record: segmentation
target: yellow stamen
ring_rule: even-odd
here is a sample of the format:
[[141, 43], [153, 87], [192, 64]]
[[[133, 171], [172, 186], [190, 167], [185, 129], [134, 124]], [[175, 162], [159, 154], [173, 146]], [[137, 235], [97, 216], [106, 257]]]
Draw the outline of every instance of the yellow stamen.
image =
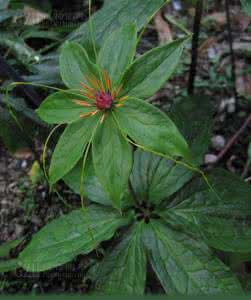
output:
[[88, 82], [90, 84], [95, 88], [101, 91], [101, 92], [105, 92], [103, 87], [99, 80], [94, 77], [92, 78], [86, 76], [86, 79]]
[[96, 90], [81, 82], [82, 83], [80, 83], [82, 87], [86, 90], [88, 90], [86, 91], [92, 94], [95, 94], [96, 92]]
[[93, 114], [93, 112], [88, 112], [86, 113], [80, 114], [80, 118], [84, 118], [89, 116]]
[[123, 104], [116, 104], [115, 106], [118, 108], [123, 106]]
[[80, 91], [82, 95], [86, 97], [91, 100], [96, 100], [96, 97], [95, 96], [85, 92], [81, 91]]
[[101, 92], [105, 93], [105, 90], [102, 83], [100, 81], [96, 79], [98, 85]]
[[92, 105], [85, 101], [79, 100], [73, 100], [74, 103], [78, 105], [80, 105], [86, 107], [91, 107]]
[[109, 92], [110, 90], [111, 92], [111, 83], [108, 73], [104, 70], [103, 69], [102, 74], [106, 84], [106, 86]]
[[104, 113], [101, 118], [100, 120], [100, 124], [102, 124], [106, 116], [106, 113]]
[[113, 90], [112, 95], [113, 98], [116, 98], [117, 94], [118, 95], [122, 88], [122, 85], [119, 86]]
[[91, 115], [93, 116], [97, 114], [98, 110], [97, 110], [93, 112], [92, 113]]
[[128, 99], [128, 96], [124, 96], [124, 97], [119, 98], [117, 101], [121, 102], [124, 101]]
[[97, 89], [99, 89], [99, 85], [98, 87], [97, 82], [87, 76], [85, 76], [86, 81], [94, 88]]

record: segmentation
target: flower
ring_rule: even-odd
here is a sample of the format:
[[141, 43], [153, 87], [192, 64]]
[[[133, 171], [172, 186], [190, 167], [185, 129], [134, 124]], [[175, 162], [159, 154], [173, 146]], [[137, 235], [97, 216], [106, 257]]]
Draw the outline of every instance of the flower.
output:
[[123, 105], [121, 102], [125, 101], [128, 97], [128, 96], [119, 97], [119, 94], [122, 88], [122, 85], [116, 86], [113, 88], [108, 74], [104, 69], [101, 73], [102, 75], [100, 80], [93, 75], [90, 77], [85, 75], [85, 79], [88, 84], [81, 82], [82, 90], [81, 88], [80, 92], [85, 98], [86, 96], [87, 101], [76, 99], [73, 100], [74, 103], [80, 106], [94, 108], [91, 111], [80, 114], [80, 118], [85, 118], [89, 116], [95, 116], [100, 110], [102, 114], [101, 120], [101, 124], [102, 123], [108, 112], [112, 110], [113, 107], [122, 107]]

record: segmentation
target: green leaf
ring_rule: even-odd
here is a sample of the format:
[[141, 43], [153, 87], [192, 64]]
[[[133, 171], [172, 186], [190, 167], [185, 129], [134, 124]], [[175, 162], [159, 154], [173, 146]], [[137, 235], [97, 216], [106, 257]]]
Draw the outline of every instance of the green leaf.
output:
[[212, 185], [213, 191], [208, 186], [202, 179], [196, 180], [182, 192], [176, 200], [178, 204], [164, 213], [166, 220], [173, 218], [177, 223], [179, 219], [187, 224], [183, 227], [191, 231], [199, 233], [208, 244], [213, 247], [221, 250], [233, 252], [250, 252], [251, 238], [251, 224], [250, 220], [251, 216], [251, 186], [243, 181], [238, 177], [224, 170], [215, 170], [208, 178], [210, 184]]
[[193, 162], [198, 165], [203, 163], [203, 157], [208, 149], [212, 132], [213, 117], [213, 113], [212, 104], [207, 96], [201, 95], [200, 96], [186, 97], [177, 103], [173, 104], [170, 114], [171, 118], [187, 141], [190, 147], [193, 158]]
[[[112, 203], [107, 194], [104, 190], [97, 177], [96, 176], [93, 166], [90, 159], [88, 159], [86, 164], [84, 172], [84, 189], [83, 187], [84, 196], [86, 197], [93, 202], [108, 206], [113, 204]], [[63, 179], [65, 182], [75, 193], [80, 194], [81, 175], [83, 164], [84, 163], [80, 160], [79, 162], [70, 172], [65, 175]]]
[[153, 95], [159, 90], [170, 77], [175, 70], [179, 62], [184, 46], [188, 39], [186, 38], [175, 41], [163, 46], [155, 48], [142, 56], [133, 63], [127, 71], [123, 79], [123, 94], [128, 94], [131, 96], [139, 98], [148, 98]]
[[21, 243], [23, 239], [21, 238], [19, 239], [18, 239], [6, 242], [0, 245], [0, 257], [4, 257], [9, 255], [10, 251], [14, 248], [15, 248]]
[[[5, 100], [2, 100], [0, 95], [0, 128], [1, 126], [0, 134], [0, 138], [3, 142], [10, 152], [15, 153], [19, 149], [31, 146], [27, 138], [27, 132], [29, 133], [29, 137], [31, 138], [38, 134], [41, 136], [43, 136], [45, 130], [37, 126], [42, 124], [41, 123], [34, 113], [29, 109], [26, 110], [27, 107], [22, 103], [22, 99], [9, 98], [9, 104], [14, 113], [18, 116], [19, 126], [13, 116], [10, 112], [10, 109], [4, 108], [3, 109], [1, 105], [6, 106]], [[23, 128], [21, 129], [19, 125]], [[16, 103], [19, 102], [19, 104]]]
[[[95, 29], [94, 36], [95, 43], [98, 49], [99, 49], [104, 41], [116, 30], [122, 25], [128, 23], [136, 23], [137, 31], [140, 31], [149, 21], [158, 10], [165, 4], [169, 2], [169, 0], [129, 0], [117, 0], [115, 1], [110, 1], [94, 14], [92, 16], [92, 21]], [[87, 51], [89, 48], [88, 54], [92, 57], [94, 56], [94, 52], [92, 43], [92, 39], [90, 35], [90, 22], [85, 22], [76, 30], [72, 32], [67, 38], [69, 40], [75, 40], [81, 43]], [[38, 74], [30, 78], [32, 82], [37, 81], [47, 82], [47, 77], [50, 76], [53, 70], [57, 71], [55, 67], [49, 74], [45, 68], [40, 69]], [[53, 77], [48, 80], [54, 84], [59, 82], [57, 72], [54, 72]], [[50, 65], [54, 63], [55, 59], [47, 61]]]
[[120, 295], [125, 294], [143, 295], [144, 293], [146, 277], [146, 256], [141, 239], [143, 223], [138, 223], [128, 232], [126, 234], [120, 243], [114, 248], [112, 248], [108, 255], [104, 259], [94, 270], [93, 278], [96, 282], [95, 286], [95, 290], [105, 295], [114, 294]]
[[88, 112], [94, 109], [91, 107], [84, 107], [74, 103], [74, 100], [80, 100], [87, 101], [81, 94], [76, 91], [70, 91], [62, 91], [54, 93], [48, 96], [45, 101], [41, 104], [37, 112], [40, 118], [44, 121], [50, 124], [71, 123], [80, 119], [80, 114]]
[[21, 130], [13, 119], [8, 110], [1, 107], [0, 108], [0, 127], [1, 125], [0, 138], [1, 140], [8, 149], [9, 151], [13, 153], [17, 151], [17, 150], [21, 148], [28, 147], [27, 141], [24, 140], [23, 134]]
[[110, 239], [118, 228], [127, 224], [128, 223], [128, 219], [119, 215], [117, 212], [108, 208], [93, 205], [83, 210], [76, 210], [67, 215], [62, 216], [47, 225], [37, 233], [33, 237], [30, 243], [21, 253], [18, 258], [18, 264], [27, 271], [36, 272], [44, 271], [64, 264], [70, 261], [79, 254], [87, 254], [96, 248], [100, 242]]
[[[34, 122], [37, 130], [37, 125], [40, 125], [45, 126], [45, 123], [40, 120], [37, 116], [34, 110], [28, 107], [24, 99], [23, 98], [9, 97], [11, 96], [1, 95], [0, 93], [0, 104], [4, 104], [2, 105], [5, 106], [7, 102], [12, 110], [13, 109], [17, 114], [18, 112], [18, 119], [22, 121], [22, 117], [28, 118], [26, 119], [33, 122]], [[31, 129], [31, 126], [29, 125], [28, 124], [27, 128]], [[10, 116], [12, 119], [14, 122], [13, 116]], [[23, 127], [25, 127], [24, 124]]]
[[8, 272], [16, 270], [18, 267], [17, 261], [16, 259], [13, 259], [5, 261], [0, 261], [0, 274], [6, 272]]
[[21, 33], [21, 37], [25, 40], [32, 38], [50, 39], [54, 41], [59, 41], [61, 40], [60, 37], [61, 36], [59, 32], [54, 31], [50, 31], [40, 30], [36, 28], [29, 28], [29, 29]]
[[[138, 32], [145, 24], [149, 22], [149, 19], [166, 3], [170, 1], [166, 0], [123, 0], [117, 0], [115, 1], [109, 1], [106, 5], [92, 16], [92, 21], [95, 27], [94, 38], [98, 48], [112, 33], [114, 31], [123, 24], [136, 22]], [[67, 38], [70, 40], [76, 40], [80, 42], [87, 42], [91, 40], [90, 35], [90, 26], [89, 22], [86, 22], [82, 25]]]
[[91, 137], [92, 133], [97, 125], [98, 121], [98, 117], [96, 114], [95, 116], [86, 118], [87, 119], [81, 119], [78, 121], [68, 125], [59, 139], [59, 140], [53, 153], [49, 170], [50, 182], [52, 185], [62, 178], [75, 166], [82, 156], [84, 152], [85, 148]]
[[[85, 168], [84, 175], [84, 186], [83, 190], [84, 192], [84, 196], [93, 202], [108, 206], [112, 206], [112, 202], [102, 186], [95, 173], [93, 165], [91, 158], [88, 158]], [[83, 164], [81, 160], [63, 179], [65, 182], [75, 193], [80, 194], [80, 183], [82, 167]], [[133, 200], [128, 188], [127, 188], [124, 196], [121, 202], [123, 207], [127, 207], [131, 205]]]
[[168, 293], [190, 295], [234, 294], [241, 294], [243, 293], [239, 282], [226, 266], [214, 255], [203, 241], [196, 240], [190, 236], [174, 230], [166, 226], [160, 221], [152, 220], [149, 224], [145, 226], [144, 240], [149, 256], [151, 264], [164, 289]]
[[7, 8], [9, 4], [10, 0], [0, 0], [0, 10], [2, 10], [7, 9]]
[[98, 60], [98, 64], [103, 70], [107, 71], [113, 84], [115, 84], [119, 82], [126, 69], [131, 63], [134, 57], [136, 49], [137, 39], [137, 33], [136, 28], [134, 24], [126, 24], [111, 34], [105, 41], [99, 53]]
[[226, 253], [227, 261], [228, 259], [231, 268], [237, 270], [240, 265], [245, 262], [250, 262], [251, 260], [251, 252], [247, 253], [243, 253], [231, 252], [230, 253]]
[[112, 201], [114, 207], [121, 209], [121, 200], [127, 188], [132, 165], [132, 149], [128, 142], [124, 138], [119, 131], [113, 119], [111, 114], [108, 114], [105, 120], [99, 127], [95, 135], [92, 146], [93, 161], [96, 174], [100, 182]]
[[[20, 61], [26, 66], [32, 62], [32, 63], [36, 62], [37, 52], [26, 44], [24, 40], [16, 34], [13, 34], [13, 32], [5, 32], [1, 31], [0, 40], [0, 45], [8, 49], [10, 49], [9, 51], [15, 56], [18, 61]], [[7, 17], [11, 15], [11, 11], [5, 11], [1, 14], [0, 12], [0, 23], [2, 18]], [[13, 16], [18, 17], [22, 17], [23, 13], [20, 14], [16, 9], [12, 14]]]
[[241, 0], [241, 2], [243, 9], [247, 15], [251, 16], [251, 1], [249, 0]]
[[19, 17], [23, 15], [21, 11], [17, 10], [0, 10], [0, 23], [1, 23], [13, 17]]
[[24, 79], [29, 82], [34, 82], [53, 86], [57, 86], [62, 85], [62, 81], [59, 70], [59, 56], [60, 55], [57, 54], [53, 55], [49, 55], [43, 56], [41, 61], [39, 64], [35, 64], [31, 66], [32, 75], [23, 76]]
[[134, 191], [138, 198], [142, 200], [149, 201], [157, 205], [163, 200], [167, 198], [179, 190], [186, 182], [190, 180], [193, 174], [190, 170], [182, 166], [178, 165], [171, 161], [149, 153], [141, 150], [136, 150], [134, 154], [134, 161], [132, 173], [131, 178], [131, 183]]
[[73, 89], [81, 89], [81, 83], [86, 83], [85, 76], [93, 75], [98, 76], [98, 70], [97, 66], [92, 63], [89, 59], [88, 55], [84, 48], [82, 48], [79, 44], [72, 42], [67, 42], [62, 49], [59, 60], [60, 64], [60, 68], [61, 76], [66, 86]]
[[190, 153], [186, 142], [179, 132], [175, 125], [168, 117], [168, 116], [152, 105], [136, 98], [128, 98], [125, 102], [123, 107], [118, 108], [115, 112], [119, 125], [124, 132], [138, 144], [145, 147], [147, 150], [151, 150], [163, 154], [173, 157], [176, 156], [180, 156], [189, 159]]

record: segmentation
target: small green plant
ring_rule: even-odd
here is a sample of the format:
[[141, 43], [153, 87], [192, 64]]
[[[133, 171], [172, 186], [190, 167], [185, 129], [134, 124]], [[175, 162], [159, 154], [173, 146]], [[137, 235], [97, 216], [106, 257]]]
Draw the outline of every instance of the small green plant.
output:
[[154, 49], [134, 61], [137, 42], [136, 28], [134, 24], [125, 24], [107, 38], [96, 56], [96, 63], [91, 62], [84, 48], [74, 42], [68, 42], [64, 45], [60, 57], [60, 69], [62, 78], [69, 90], [60, 91], [49, 96], [41, 105], [38, 110], [39, 116], [46, 122], [52, 124], [68, 124], [60, 138], [53, 153], [49, 173], [49, 182], [54, 184], [68, 173], [81, 159], [83, 163], [83, 173], [87, 156], [91, 146], [95, 173], [113, 202], [113, 206], [119, 209], [132, 167], [132, 144], [169, 157], [182, 157], [189, 161], [190, 155], [187, 143], [169, 117], [152, 105], [143, 100], [151, 96], [160, 89], [175, 69], [179, 61], [184, 46], [188, 38], [184, 38]]

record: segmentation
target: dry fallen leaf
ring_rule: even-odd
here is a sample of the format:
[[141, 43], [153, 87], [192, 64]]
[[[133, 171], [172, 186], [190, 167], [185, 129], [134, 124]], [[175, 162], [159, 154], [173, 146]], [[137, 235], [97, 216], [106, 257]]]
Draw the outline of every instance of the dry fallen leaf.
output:
[[161, 12], [158, 12], [154, 18], [154, 22], [156, 30], [157, 30], [160, 44], [164, 44], [173, 41], [172, 34], [171, 30], [168, 24], [163, 18]]
[[206, 39], [200, 46], [198, 50], [199, 56], [203, 56], [203, 55], [207, 54], [207, 50], [211, 47], [217, 42], [217, 38], [215, 37], [210, 37]]
[[243, 70], [245, 70], [245, 62], [243, 61], [237, 61], [236, 66], [236, 86], [238, 94], [244, 96], [250, 96], [251, 94], [251, 75], [249, 74], [243, 74]]
[[238, 53], [246, 53], [246, 56], [250, 57], [251, 53], [251, 45], [250, 41], [246, 41], [248, 42], [234, 42], [233, 47], [235, 52], [236, 51]]
[[26, 148], [22, 148], [18, 150], [14, 153], [14, 157], [18, 159], [27, 159], [31, 158], [33, 154], [31, 150], [30, 149], [25, 147]]
[[209, 15], [208, 15], [207, 19], [210, 20], [215, 21], [217, 26], [219, 26], [220, 27], [225, 25], [226, 23], [226, 13], [224, 12], [217, 12], [213, 13]]
[[246, 14], [241, 13], [235, 16], [235, 22], [238, 23], [241, 30], [241, 31], [245, 31], [248, 27], [251, 21], [251, 17], [246, 15]]
[[40, 11], [28, 6], [25, 6], [23, 10], [25, 19], [25, 25], [33, 25], [38, 24], [45, 20], [49, 18], [49, 15], [46, 13]]

